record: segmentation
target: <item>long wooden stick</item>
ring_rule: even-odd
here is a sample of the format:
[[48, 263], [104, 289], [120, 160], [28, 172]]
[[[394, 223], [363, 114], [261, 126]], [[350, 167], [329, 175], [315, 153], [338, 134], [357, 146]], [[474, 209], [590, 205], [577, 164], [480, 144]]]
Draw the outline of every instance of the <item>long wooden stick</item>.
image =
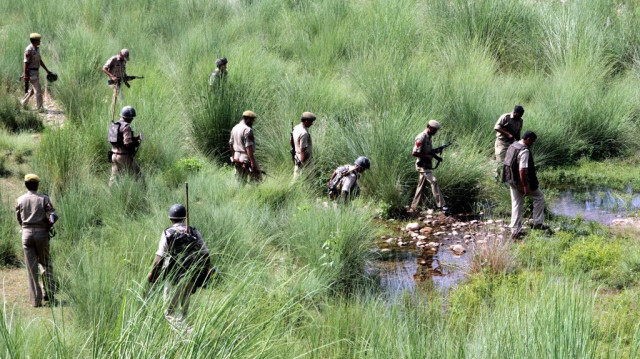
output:
[[114, 85], [114, 92], [112, 104], [112, 122], [115, 122], [115, 115], [117, 96], [118, 86], [116, 85]]
[[190, 233], [189, 218], [189, 191], [188, 182], [185, 182], [186, 201], [186, 221], [187, 233]]

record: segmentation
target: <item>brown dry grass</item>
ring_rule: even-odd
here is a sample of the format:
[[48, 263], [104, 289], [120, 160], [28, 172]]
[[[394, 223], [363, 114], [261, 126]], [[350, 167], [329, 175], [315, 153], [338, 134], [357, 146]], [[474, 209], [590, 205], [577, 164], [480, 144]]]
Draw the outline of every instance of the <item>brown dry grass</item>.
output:
[[488, 239], [486, 243], [482, 244], [476, 244], [475, 248], [473, 249], [469, 268], [471, 273], [480, 273], [482, 272], [494, 274], [503, 274], [513, 272], [517, 267], [517, 262], [511, 250], [512, 245], [512, 241], [508, 239]]

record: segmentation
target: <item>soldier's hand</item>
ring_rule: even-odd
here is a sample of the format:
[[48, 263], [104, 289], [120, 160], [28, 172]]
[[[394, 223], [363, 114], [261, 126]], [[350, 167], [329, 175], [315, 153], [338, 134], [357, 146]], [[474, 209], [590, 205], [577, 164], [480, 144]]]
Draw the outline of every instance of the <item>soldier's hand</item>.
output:
[[117, 80], [119, 79], [115, 76], [111, 76], [111, 79], [115, 82], [119, 81]]
[[20, 78], [23, 79], [24, 82], [28, 82], [29, 81], [29, 77], [26, 75], [24, 75]]

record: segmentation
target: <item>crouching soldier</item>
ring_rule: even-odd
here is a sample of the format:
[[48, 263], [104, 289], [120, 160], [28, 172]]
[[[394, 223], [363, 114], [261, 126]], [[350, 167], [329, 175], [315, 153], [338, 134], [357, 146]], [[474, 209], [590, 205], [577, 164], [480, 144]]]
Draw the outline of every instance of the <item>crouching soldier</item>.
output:
[[165, 316], [172, 324], [189, 329], [185, 320], [189, 307], [189, 300], [191, 295], [196, 289], [205, 285], [209, 275], [210, 264], [209, 251], [203, 240], [201, 233], [194, 227], [187, 227], [185, 220], [188, 212], [183, 205], [175, 204], [169, 209], [169, 218], [173, 225], [163, 231], [152, 269], [148, 276], [148, 281], [153, 284], [159, 279], [164, 280], [164, 299], [168, 306], [165, 312]]
[[[22, 241], [28, 275], [28, 285], [31, 304], [35, 307], [40, 307], [43, 300], [48, 301], [50, 305], [54, 303], [55, 283], [53, 276], [53, 270], [50, 255], [50, 231], [57, 218], [54, 208], [48, 196], [37, 193], [40, 180], [36, 174], [26, 174], [25, 179], [25, 185], [28, 192], [17, 199], [17, 204], [15, 208], [17, 219], [22, 228]], [[38, 280], [39, 266], [42, 266], [42, 278], [44, 286], [44, 295]]]
[[357, 182], [362, 173], [370, 168], [370, 161], [367, 157], [361, 156], [355, 160], [354, 165], [344, 165], [337, 168], [333, 173], [331, 178], [328, 183], [329, 191], [329, 196], [332, 200], [339, 199], [344, 202], [356, 197], [359, 193], [359, 189]]

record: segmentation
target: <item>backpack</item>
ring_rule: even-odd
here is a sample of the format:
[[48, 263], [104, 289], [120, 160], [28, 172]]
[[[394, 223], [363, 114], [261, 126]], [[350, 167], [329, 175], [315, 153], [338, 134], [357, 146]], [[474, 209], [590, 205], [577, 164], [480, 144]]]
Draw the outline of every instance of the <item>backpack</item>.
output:
[[164, 233], [169, 249], [163, 267], [163, 278], [178, 281], [183, 278], [188, 274], [195, 276], [199, 274], [199, 270], [195, 270], [197, 265], [202, 265], [201, 245], [199, 243], [198, 237], [194, 234], [195, 230], [192, 226], [189, 232], [172, 228], [167, 229]]
[[107, 139], [112, 145], [117, 146], [122, 146], [124, 145], [123, 141], [123, 137], [120, 131], [120, 128], [121, 124], [118, 120], [117, 122], [111, 122], [108, 129], [108, 134]]
[[328, 192], [330, 197], [338, 193], [337, 188], [337, 187], [340, 182], [340, 181], [348, 171], [349, 170], [349, 166], [347, 165], [346, 165], [338, 167], [334, 172], [335, 174], [328, 184]]

